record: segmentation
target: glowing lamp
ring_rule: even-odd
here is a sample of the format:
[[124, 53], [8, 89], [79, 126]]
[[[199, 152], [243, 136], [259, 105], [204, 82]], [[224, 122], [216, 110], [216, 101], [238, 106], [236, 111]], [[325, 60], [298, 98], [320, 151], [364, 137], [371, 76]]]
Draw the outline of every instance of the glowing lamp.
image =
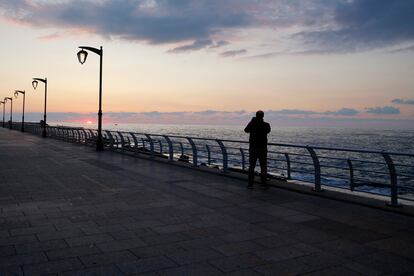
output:
[[82, 48], [77, 54], [78, 59], [81, 64], [84, 64], [86, 60], [88, 53]]

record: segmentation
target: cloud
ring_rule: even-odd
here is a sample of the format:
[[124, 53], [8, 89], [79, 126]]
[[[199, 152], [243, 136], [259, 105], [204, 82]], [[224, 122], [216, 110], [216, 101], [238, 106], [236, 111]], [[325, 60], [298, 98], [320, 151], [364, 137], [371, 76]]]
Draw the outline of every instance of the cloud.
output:
[[238, 50], [232, 50], [226, 51], [221, 53], [220, 56], [225, 57], [234, 57], [240, 55], [246, 54], [247, 52], [247, 50], [245, 49], [242, 49]]
[[352, 0], [350, 1], [338, 1], [332, 13], [332, 20], [326, 28], [320, 28], [316, 30], [306, 30], [296, 34], [296, 38], [301, 40], [317, 49], [321, 49], [327, 52], [341, 53], [346, 52], [356, 52], [385, 47], [412, 41], [414, 40], [414, 7], [414, 1], [386, 0]]
[[395, 49], [392, 49], [387, 52], [389, 53], [404, 53], [414, 51], [414, 45], [409, 45], [411, 46], [402, 46]]
[[290, 115], [294, 116], [298, 115], [307, 116], [321, 115], [338, 116], [355, 116], [361, 113], [357, 110], [352, 108], [341, 108], [341, 109], [334, 111], [330, 111], [320, 112], [308, 110], [294, 109], [271, 110], [266, 111], [266, 113], [270, 115], [285, 116], [290, 116]]
[[354, 116], [359, 114], [360, 112], [358, 110], [351, 108], [342, 108], [336, 111], [329, 111], [322, 113], [327, 115], [344, 116]]
[[95, 1], [91, 0], [83, 1], [78, 0], [70, 1], [2, 1], [1, 6], [4, 15], [11, 18], [17, 22], [43, 28], [86, 29], [93, 33], [108, 37], [114, 37], [127, 40], [144, 41], [155, 44], [183, 42], [191, 40], [196, 41], [208, 39], [222, 29], [249, 26], [251, 18], [245, 10], [238, 8], [240, 5], [234, 0], [223, 3], [219, 0], [205, 1], [175, 0], [164, 0], [142, 1], [132, 0], [118, 1], [114, 0]]
[[414, 105], [414, 100], [408, 100], [400, 99], [396, 98], [398, 99], [394, 99], [393, 98], [392, 103], [398, 104], [401, 104]]
[[218, 113], [219, 113], [219, 111], [213, 110], [207, 110], [203, 111], [195, 112], [196, 114], [209, 116], [210, 115], [214, 115]]
[[229, 44], [229, 42], [222, 40], [215, 42], [213, 40], [209, 39], [204, 39], [202, 40], [197, 40], [190, 44], [184, 45], [171, 49], [166, 52], [171, 53], [181, 53], [195, 51], [207, 48], [213, 49], [215, 48], [219, 48]]
[[197, 40], [192, 43], [193, 44], [185, 45], [171, 49], [166, 52], [170, 53], [181, 53], [186, 52], [199, 50], [207, 47], [208, 46], [212, 45], [212, 40], [208, 39], [204, 39], [206, 40]]
[[311, 115], [318, 114], [318, 112], [306, 110], [294, 109], [284, 109], [280, 110], [269, 110], [265, 112], [268, 114], [275, 115]]
[[[247, 41], [250, 37], [261, 38], [263, 44], [274, 45], [272, 50], [262, 53], [253, 53], [257, 56], [267, 57], [282, 54], [307, 54], [345, 53], [392, 47], [397, 48], [391, 51], [414, 51], [414, 0], [315, 0], [311, 1], [271, 0], [260, 1], [240, 0], [94, 0], [53, 1], [33, 0], [0, 1], [0, 14], [17, 23], [43, 28], [52, 28], [62, 30], [81, 31], [100, 35], [105, 38], [114, 38], [133, 41], [142, 41], [153, 44], [174, 43], [188, 43], [168, 51], [175, 53], [226, 46], [232, 39], [240, 43], [247, 43], [235, 31], [252, 34], [243, 38]], [[246, 53], [241, 50], [223, 52], [221, 56], [231, 56]], [[275, 39], [284, 42], [277, 45], [271, 42]], [[219, 41], [209, 45], [208, 40]], [[261, 33], [266, 35], [255, 36]]]
[[[242, 110], [233, 111], [205, 110], [198, 112], [161, 112], [157, 111], [151, 112], [106, 112], [103, 117], [104, 129], [112, 128], [116, 122], [116, 124], [128, 123], [153, 124], [185, 124], [192, 125], [196, 124], [213, 125], [236, 125], [242, 128], [251, 118], [256, 113]], [[324, 112], [316, 112], [305, 110], [286, 109], [284, 110], [271, 110], [265, 111], [265, 120], [276, 126], [333, 126], [356, 127], [374, 127], [395, 126], [412, 127], [414, 124], [414, 120], [400, 119], [370, 118], [346, 116], [333, 116], [321, 114]], [[52, 125], [64, 125], [68, 123], [77, 123], [84, 124], [89, 120], [96, 124], [96, 113], [78, 113], [50, 112], [48, 115], [48, 122]], [[27, 122], [39, 122], [43, 117], [43, 113], [39, 112], [27, 112], [25, 117]], [[20, 113], [16, 112], [13, 117], [17, 120], [22, 117]], [[124, 129], [127, 131], [132, 129]]]
[[380, 107], [368, 108], [366, 109], [367, 113], [375, 114], [380, 115], [389, 115], [400, 114], [400, 110], [397, 108], [390, 106], [383, 106], [385, 107]]
[[230, 42], [222, 40], [219, 41], [209, 47], [210, 48], [219, 48], [230, 44]]

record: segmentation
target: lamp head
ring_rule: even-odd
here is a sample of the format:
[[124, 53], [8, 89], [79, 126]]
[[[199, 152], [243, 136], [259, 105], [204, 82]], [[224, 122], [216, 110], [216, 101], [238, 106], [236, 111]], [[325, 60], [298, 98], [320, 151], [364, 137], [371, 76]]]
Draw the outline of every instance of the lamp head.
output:
[[34, 87], [35, 91], [38, 85], [38, 81], [37, 80], [33, 80], [32, 83], [33, 89]]
[[86, 60], [88, 53], [82, 48], [77, 54], [78, 59], [81, 64], [84, 64]]
[[15, 91], [14, 93], [14, 97], [17, 99], [19, 92]]

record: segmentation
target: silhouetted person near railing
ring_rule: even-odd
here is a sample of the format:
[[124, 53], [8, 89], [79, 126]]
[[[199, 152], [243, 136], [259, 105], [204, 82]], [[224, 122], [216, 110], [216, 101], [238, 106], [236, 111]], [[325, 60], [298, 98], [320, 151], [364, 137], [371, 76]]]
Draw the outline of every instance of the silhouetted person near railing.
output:
[[249, 141], [249, 161], [248, 184], [248, 188], [253, 188], [255, 169], [257, 159], [259, 159], [261, 170], [261, 185], [265, 187], [266, 186], [267, 166], [267, 135], [271, 130], [270, 125], [263, 120], [264, 116], [264, 112], [259, 110], [249, 123], [244, 130], [245, 132], [250, 134]]

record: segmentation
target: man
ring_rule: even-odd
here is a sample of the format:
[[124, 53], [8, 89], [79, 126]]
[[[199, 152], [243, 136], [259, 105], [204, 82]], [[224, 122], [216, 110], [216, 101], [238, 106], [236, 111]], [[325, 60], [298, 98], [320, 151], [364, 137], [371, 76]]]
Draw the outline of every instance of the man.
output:
[[248, 184], [247, 188], [251, 189], [253, 188], [255, 167], [256, 165], [257, 159], [259, 159], [261, 170], [261, 182], [262, 186], [266, 186], [267, 166], [267, 134], [270, 133], [271, 129], [269, 124], [263, 120], [264, 116], [264, 111], [259, 110], [249, 123], [244, 130], [245, 132], [250, 134], [249, 139], [249, 165], [248, 180]]

